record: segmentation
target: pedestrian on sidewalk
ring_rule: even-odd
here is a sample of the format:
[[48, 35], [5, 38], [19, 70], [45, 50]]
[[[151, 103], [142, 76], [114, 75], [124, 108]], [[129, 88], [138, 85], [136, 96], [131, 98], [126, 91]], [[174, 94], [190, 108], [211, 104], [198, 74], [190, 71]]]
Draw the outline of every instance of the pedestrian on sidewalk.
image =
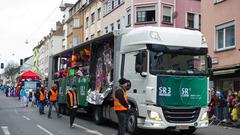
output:
[[222, 121], [224, 118], [223, 113], [224, 115], [224, 108], [226, 107], [227, 103], [226, 97], [225, 96], [223, 90], [217, 92], [219, 92], [218, 98], [217, 111], [217, 117], [219, 121]]
[[46, 98], [46, 92], [44, 87], [42, 87], [39, 93], [39, 111], [40, 115], [42, 114], [46, 114], [44, 113], [44, 109]]
[[227, 104], [228, 118], [229, 121], [232, 121], [232, 111], [234, 106], [233, 101], [235, 98], [233, 91], [232, 93], [230, 93], [227, 99], [228, 103]]
[[60, 116], [58, 108], [58, 101], [57, 103], [58, 97], [58, 90], [56, 84], [54, 84], [51, 89], [48, 93], [48, 99], [50, 102], [49, 103], [49, 107], [48, 118], [51, 118], [52, 107], [53, 105], [57, 114], [57, 117], [60, 118]]
[[67, 96], [67, 100], [70, 116], [70, 128], [71, 128], [75, 127], [73, 126], [74, 120], [76, 116], [78, 107], [78, 94], [76, 90], [76, 85], [72, 85], [72, 88], [68, 91]]
[[26, 98], [27, 94], [26, 91], [23, 85], [20, 92], [21, 104], [21, 106], [26, 107], [26, 103], [27, 97]]
[[41, 88], [39, 87], [37, 87], [36, 90], [35, 94], [34, 92], [35, 99], [35, 103], [38, 108], [39, 106], [39, 96], [40, 92], [39, 94]]
[[116, 112], [118, 119], [118, 135], [124, 135], [126, 131], [126, 124], [127, 112], [130, 107], [128, 101], [128, 97], [126, 92], [128, 85], [128, 83], [131, 81], [124, 79], [126, 78], [121, 78], [119, 81], [119, 87], [116, 87], [114, 91], [114, 111]]
[[209, 114], [209, 118], [211, 121], [212, 118], [216, 118], [216, 110], [218, 102], [218, 99], [216, 95], [216, 90], [214, 89], [212, 89], [211, 100], [209, 104], [209, 111], [208, 109]]
[[35, 92], [36, 92], [34, 88], [32, 91], [32, 107], [35, 107]]

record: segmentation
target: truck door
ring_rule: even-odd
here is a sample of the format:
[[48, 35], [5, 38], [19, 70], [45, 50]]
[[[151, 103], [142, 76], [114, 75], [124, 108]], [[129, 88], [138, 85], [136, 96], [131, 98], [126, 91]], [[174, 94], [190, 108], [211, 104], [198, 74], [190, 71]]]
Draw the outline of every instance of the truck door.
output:
[[[144, 95], [146, 91], [146, 89], [147, 77], [143, 77], [140, 73], [137, 73], [135, 69], [136, 69], [136, 56], [140, 53], [138, 52], [131, 52], [126, 54], [125, 53], [125, 57], [124, 70], [123, 69], [124, 75], [123, 73], [124, 78], [125, 78], [131, 81], [131, 88], [128, 92], [128, 94], [129, 98], [133, 98], [136, 102], [140, 103], [145, 101], [145, 97]], [[143, 65], [144, 65], [142, 69], [145, 72], [147, 72], [147, 53], [145, 50], [145, 57], [143, 57]]]

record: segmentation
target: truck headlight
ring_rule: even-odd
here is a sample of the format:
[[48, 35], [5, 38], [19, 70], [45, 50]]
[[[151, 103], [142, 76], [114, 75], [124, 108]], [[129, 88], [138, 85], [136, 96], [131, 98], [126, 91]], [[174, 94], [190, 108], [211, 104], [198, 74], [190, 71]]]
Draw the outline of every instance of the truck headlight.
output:
[[201, 121], [203, 121], [208, 120], [208, 116], [207, 112], [204, 112], [201, 117]]
[[148, 111], [148, 115], [151, 120], [154, 120], [161, 121], [161, 117], [159, 113], [157, 112], [148, 110], [147, 113]]

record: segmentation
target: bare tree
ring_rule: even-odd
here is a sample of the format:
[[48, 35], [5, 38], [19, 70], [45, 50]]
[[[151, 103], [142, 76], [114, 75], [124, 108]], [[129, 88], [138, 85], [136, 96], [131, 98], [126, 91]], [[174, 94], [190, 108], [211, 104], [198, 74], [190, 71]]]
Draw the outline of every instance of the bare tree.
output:
[[6, 78], [10, 79], [10, 80], [14, 86], [15, 82], [15, 78], [14, 77], [19, 70], [20, 69], [18, 64], [14, 62], [9, 62], [11, 63], [8, 63], [4, 70], [4, 73], [3, 73]]

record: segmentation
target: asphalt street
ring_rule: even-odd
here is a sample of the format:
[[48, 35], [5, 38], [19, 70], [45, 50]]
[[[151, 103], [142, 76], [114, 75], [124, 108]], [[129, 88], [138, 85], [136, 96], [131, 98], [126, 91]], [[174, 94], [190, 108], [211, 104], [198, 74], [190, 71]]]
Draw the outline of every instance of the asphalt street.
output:
[[[117, 124], [110, 122], [100, 126], [95, 124], [92, 118], [87, 114], [79, 114], [74, 123], [75, 128], [69, 129], [69, 117], [64, 115], [64, 116], [58, 119], [55, 112], [52, 113], [52, 119], [48, 119], [47, 116], [48, 108], [45, 107], [45, 115], [39, 115], [38, 108], [29, 106], [28, 108], [22, 107], [18, 98], [14, 97], [7, 97], [2, 93], [0, 93], [0, 135], [117, 135]], [[218, 126], [210, 126], [210, 128], [200, 129], [196, 131], [195, 135], [240, 135], [240, 129], [233, 128], [229, 128]], [[140, 135], [180, 135], [179, 131], [155, 131], [143, 130]]]

